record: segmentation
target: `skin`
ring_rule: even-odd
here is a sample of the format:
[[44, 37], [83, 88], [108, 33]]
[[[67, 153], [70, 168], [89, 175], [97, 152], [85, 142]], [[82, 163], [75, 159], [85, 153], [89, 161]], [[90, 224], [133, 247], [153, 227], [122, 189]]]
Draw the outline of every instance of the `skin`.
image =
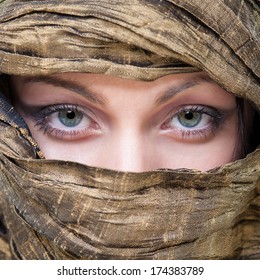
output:
[[[17, 111], [22, 115], [47, 159], [57, 159], [74, 161], [88, 165], [123, 171], [140, 172], [164, 168], [176, 169], [181, 168], [187, 168], [205, 171], [235, 160], [240, 156], [236, 151], [239, 142], [238, 131], [238, 121], [235, 97], [227, 92], [201, 72], [196, 73], [176, 74], [163, 77], [151, 82], [137, 81], [98, 74], [76, 73], [69, 73], [57, 74], [46, 77], [27, 77], [14, 76], [10, 78], [13, 89], [13, 104]], [[60, 119], [74, 121], [75, 109], [83, 117], [77, 126], [65, 126]], [[45, 109], [51, 105], [57, 106], [53, 110]], [[185, 126], [180, 122], [180, 118], [185, 121]], [[186, 127], [191, 121], [193, 127]], [[42, 112], [49, 113], [44, 117]], [[199, 122], [192, 123], [195, 118]], [[56, 112], [58, 105], [60, 113]]]

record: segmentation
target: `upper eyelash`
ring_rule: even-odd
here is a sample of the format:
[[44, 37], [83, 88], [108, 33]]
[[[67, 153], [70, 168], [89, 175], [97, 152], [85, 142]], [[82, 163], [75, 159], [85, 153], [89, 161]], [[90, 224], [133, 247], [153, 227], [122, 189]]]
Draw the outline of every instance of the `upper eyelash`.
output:
[[35, 120], [46, 117], [53, 113], [64, 110], [72, 111], [76, 111], [84, 113], [83, 112], [83, 111], [78, 109], [78, 105], [62, 104], [54, 104], [56, 105], [52, 105], [42, 108], [42, 109], [37, 111], [37, 112], [32, 114], [32, 116]]
[[35, 127], [39, 127], [39, 130], [43, 130], [44, 135], [50, 128], [52, 132], [56, 131], [56, 134], [61, 133], [59, 134], [74, 133], [75, 135], [75, 131], [68, 131], [70, 132], [63, 131], [59, 129], [54, 128], [48, 125], [46, 118], [53, 113], [58, 112], [63, 110], [72, 111], [76, 111], [85, 114], [83, 110], [79, 109], [79, 105], [69, 104], [57, 104], [53, 105], [50, 105], [41, 109], [36, 112], [32, 113], [32, 117], [35, 123]]
[[[217, 128], [222, 124], [223, 120], [223, 112], [220, 111], [215, 108], [209, 106], [197, 105], [193, 105], [190, 107], [181, 108], [175, 115], [186, 111], [197, 112], [208, 115], [208, 116], [212, 117], [212, 124], [213, 126], [212, 131]], [[202, 133], [203, 131], [203, 129], [194, 129], [194, 134], [197, 130], [197, 132]], [[190, 134], [192, 130], [187, 130], [185, 131], [189, 131]]]
[[179, 109], [174, 115], [174, 116], [184, 112], [187, 111], [198, 112], [204, 114], [206, 114], [214, 118], [215, 119], [220, 120], [222, 117], [222, 113], [218, 110], [214, 108], [209, 106], [199, 105], [192, 105], [190, 106], [186, 106]]

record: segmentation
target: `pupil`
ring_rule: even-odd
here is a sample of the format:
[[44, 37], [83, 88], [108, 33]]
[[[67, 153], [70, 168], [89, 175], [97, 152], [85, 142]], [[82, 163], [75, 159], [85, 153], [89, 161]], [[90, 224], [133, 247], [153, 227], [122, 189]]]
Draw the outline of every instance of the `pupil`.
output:
[[68, 111], [67, 114], [67, 118], [70, 119], [74, 119], [75, 117], [75, 112], [71, 111]]
[[67, 127], [74, 127], [78, 125], [81, 121], [84, 115], [76, 110], [61, 110], [58, 114], [59, 120], [61, 123]]
[[188, 120], [192, 120], [194, 116], [192, 112], [186, 112], [185, 114], [185, 118]]

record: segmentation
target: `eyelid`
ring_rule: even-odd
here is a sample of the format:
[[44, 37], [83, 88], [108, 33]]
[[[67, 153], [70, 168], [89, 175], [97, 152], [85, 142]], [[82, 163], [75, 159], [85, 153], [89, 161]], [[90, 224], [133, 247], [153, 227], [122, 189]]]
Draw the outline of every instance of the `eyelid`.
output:
[[198, 104], [187, 104], [183, 105], [180, 105], [176, 107], [175, 107], [169, 111], [164, 119], [167, 121], [167, 120], [172, 118], [180, 113], [186, 111], [184, 110], [189, 110], [203, 113], [207, 114], [213, 117], [217, 117], [218, 118], [224, 115], [224, 112], [211, 106]]
[[49, 105], [42, 108], [43, 107], [34, 107], [30, 114], [33, 119], [36, 120], [40, 118], [46, 117], [52, 114], [53, 113], [58, 112], [64, 110], [76, 111], [80, 112], [89, 117], [93, 119], [96, 119], [96, 115], [95, 114], [91, 109], [83, 107], [78, 105], [72, 104], [55, 104], [53, 105]]

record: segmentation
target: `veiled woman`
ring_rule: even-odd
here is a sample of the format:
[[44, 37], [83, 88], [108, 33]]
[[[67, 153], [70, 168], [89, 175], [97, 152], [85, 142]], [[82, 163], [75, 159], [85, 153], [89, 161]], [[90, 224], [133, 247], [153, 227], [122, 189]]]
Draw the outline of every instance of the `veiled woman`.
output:
[[0, 71], [1, 75], [0, 126], [1, 133], [0, 146], [1, 179], [0, 184], [0, 257], [7, 259], [235, 259], [240, 258], [255, 259], [260, 257], [259, 194], [259, 62], [259, 6], [257, 1], [141, 1], [23, 1], [5, 0], [0, 3]]

